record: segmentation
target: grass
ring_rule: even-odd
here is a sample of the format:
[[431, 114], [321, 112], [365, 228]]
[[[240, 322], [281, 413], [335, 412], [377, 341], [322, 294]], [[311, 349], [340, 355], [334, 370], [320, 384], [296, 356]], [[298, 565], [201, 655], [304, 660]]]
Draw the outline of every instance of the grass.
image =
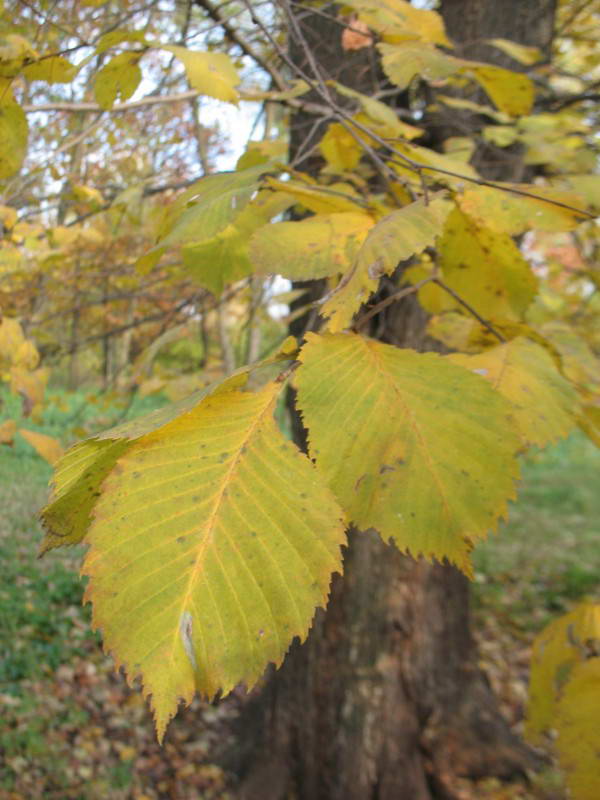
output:
[[[71, 695], [61, 699], [52, 693], [57, 672], [82, 659], [98, 662], [102, 658], [98, 636], [91, 631], [89, 606], [82, 607], [83, 582], [78, 573], [83, 547], [59, 549], [38, 560], [37, 553], [42, 534], [36, 515], [47, 499], [51, 468], [24, 439], [16, 435], [14, 447], [0, 447], [0, 668], [0, 790], [0, 798], [11, 797], [24, 769], [28, 771], [31, 797], [88, 798], [99, 796], [121, 797], [129, 778], [130, 765], [117, 761], [107, 776], [109, 786], [98, 795], [88, 790], [80, 795], [71, 790], [83, 776], [72, 774], [72, 746], [67, 741], [88, 724], [88, 714]], [[164, 403], [162, 398], [137, 399], [129, 405], [120, 398], [50, 391], [41, 420], [21, 419], [19, 399], [5, 392], [1, 397], [2, 419], [14, 418], [19, 426], [51, 435], [67, 445], [79, 437], [90, 434], [151, 410]]]
[[[88, 608], [79, 608], [84, 587], [77, 571], [82, 548], [69, 548], [57, 551], [41, 560], [36, 558], [41, 532], [35, 513], [46, 503], [52, 470], [21, 437], [17, 436], [13, 447], [0, 447], [0, 505], [2, 512], [0, 523], [0, 650], [4, 655], [0, 662], [0, 692], [19, 694], [20, 682], [52, 671], [76, 655], [82, 655], [97, 638], [90, 632]], [[56, 437], [65, 445], [76, 438], [76, 434], [89, 434], [150, 410], [163, 403], [162, 399], [145, 399], [126, 405], [114, 398], [105, 399], [79, 393], [50, 392], [42, 418], [36, 421], [20, 419], [19, 399], [5, 392], [2, 398], [2, 418], [16, 418], [19, 425]]]
[[573, 434], [570, 438], [542, 452], [533, 452], [524, 460], [521, 485], [517, 502], [512, 504], [508, 521], [502, 524], [498, 533], [476, 548], [474, 555], [476, 578], [474, 593], [476, 602], [480, 607], [501, 609], [519, 628], [537, 630], [586, 595], [600, 591], [600, 451], [581, 434]]

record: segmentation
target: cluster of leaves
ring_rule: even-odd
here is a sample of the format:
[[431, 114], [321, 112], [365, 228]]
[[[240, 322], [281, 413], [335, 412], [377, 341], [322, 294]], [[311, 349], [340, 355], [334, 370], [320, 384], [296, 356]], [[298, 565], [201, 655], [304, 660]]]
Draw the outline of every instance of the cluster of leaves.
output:
[[[7, 383], [11, 392], [21, 398], [24, 417], [32, 417], [34, 421], [39, 419], [43, 406], [45, 390], [48, 377], [48, 369], [39, 366], [39, 354], [33, 342], [25, 337], [21, 326], [17, 320], [6, 317], [0, 320], [0, 378]], [[52, 464], [64, 453], [57, 439], [38, 432], [17, 427], [17, 422], [10, 417], [0, 425], [0, 444], [12, 446], [17, 431], [44, 458]]]
[[[251, 145], [233, 172], [205, 176], [145, 217], [154, 243], [136, 263], [140, 275], [167, 267], [217, 297], [239, 283], [276, 274], [293, 281], [325, 279], [328, 291], [316, 305], [324, 324], [302, 342], [287, 340], [271, 358], [240, 370], [172, 408], [74, 445], [57, 465], [52, 498], [42, 515], [47, 532], [42, 550], [84, 541], [88, 546], [84, 566], [95, 626], [131, 681], [139, 675], [152, 702], [159, 739], [181, 700], [227, 693], [238, 683], [254, 684], [269, 661], [280, 664], [293, 637], [306, 637], [316, 607], [325, 605], [332, 572], [341, 570], [346, 527], [372, 528], [411, 556], [448, 560], [470, 575], [470, 550], [504, 517], [518, 477], [517, 454], [530, 445], [545, 446], [579, 426], [598, 444], [600, 439], [598, 272], [593, 263], [600, 178], [591, 174], [590, 127], [585, 110], [540, 114], [534, 107], [537, 83], [548, 74], [537, 53], [501, 39], [491, 42], [529, 70], [512, 70], [455, 57], [440, 16], [398, 0], [348, 0], [353, 22], [344, 31], [346, 48], [373, 47], [389, 80], [399, 91], [420, 81], [430, 84], [432, 114], [445, 105], [491, 120], [481, 137], [499, 148], [522, 147], [525, 163], [543, 167], [548, 177], [536, 183], [491, 183], [469, 162], [477, 142], [452, 138], [441, 153], [415, 142], [425, 131], [401, 120], [386, 103], [347, 87], [301, 74], [256, 98], [334, 117], [318, 144], [324, 165], [318, 178], [278, 160], [282, 142], [272, 139]], [[240, 78], [227, 54], [161, 43], [141, 31], [115, 29], [95, 41], [92, 59], [120, 49], [96, 70], [92, 84], [100, 110], [131, 98], [141, 80], [140, 62], [162, 49], [184, 64], [191, 91], [233, 103], [253, 96], [237, 88]], [[13, 162], [3, 162], [4, 177], [18, 168], [24, 149], [24, 116], [8, 87], [23, 80], [75, 79], [69, 61], [52, 51], [40, 54], [18, 34], [9, 34], [0, 56], [5, 102], [2, 119], [14, 141]], [[412, 293], [431, 316], [428, 331], [450, 355], [424, 354], [376, 342], [362, 333], [378, 310]], [[273, 412], [288, 385], [293, 385], [308, 437], [308, 455], [302, 454], [277, 426]], [[383, 279], [404, 284], [383, 301], [371, 301]], [[267, 26], [252, 17], [281, 58]], [[296, 221], [274, 221], [294, 206]], [[565, 268], [565, 246], [573, 266]], [[481, 89], [493, 105], [481, 103]]]

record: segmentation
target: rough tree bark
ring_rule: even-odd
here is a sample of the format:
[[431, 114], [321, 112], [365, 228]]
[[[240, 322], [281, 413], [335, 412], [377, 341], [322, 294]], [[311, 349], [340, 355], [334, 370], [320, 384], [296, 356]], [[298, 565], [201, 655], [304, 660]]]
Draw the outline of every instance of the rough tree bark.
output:
[[[306, 644], [293, 646], [281, 670], [268, 675], [264, 689], [249, 701], [240, 720], [242, 735], [236, 766], [240, 779], [238, 796], [247, 800], [452, 800], [455, 776], [513, 778], [533, 765], [533, 755], [512, 735], [477, 664], [477, 655], [469, 624], [468, 581], [454, 568], [414, 561], [383, 542], [374, 532], [352, 532], [345, 555], [344, 577], [334, 576], [327, 612], [319, 612]], [[480, 43], [483, 38], [498, 36], [547, 49], [551, 36], [555, 0], [442, 0], [442, 8], [451, 38], [464, 43], [462, 55], [508, 65], [502, 54]], [[344, 53], [340, 45], [340, 28], [333, 22], [310, 12], [307, 3], [299, 15], [304, 37], [327, 75], [368, 94], [381, 81], [372, 52]], [[411, 298], [389, 307], [372, 322], [371, 335], [389, 343], [422, 350], [433, 346], [424, 334], [425, 315]], [[312, 121], [298, 114], [292, 124], [292, 156], [310, 151], [309, 133], [316, 142], [323, 132], [312, 130]], [[291, 45], [292, 56], [308, 65], [297, 41]], [[318, 167], [314, 154], [299, 165], [303, 169]], [[453, 121], [447, 118], [442, 126], [446, 136]], [[302, 445], [302, 430], [297, 426], [296, 439]]]

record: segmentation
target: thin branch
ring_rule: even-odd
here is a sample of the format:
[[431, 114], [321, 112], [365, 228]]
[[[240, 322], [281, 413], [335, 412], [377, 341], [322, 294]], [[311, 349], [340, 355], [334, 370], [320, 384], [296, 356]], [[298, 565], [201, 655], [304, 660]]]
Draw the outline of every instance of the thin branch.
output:
[[100, 113], [109, 111], [113, 113], [130, 111], [145, 106], [186, 101], [192, 99], [201, 93], [196, 90], [188, 90], [188, 91], [171, 95], [155, 96], [151, 95], [136, 101], [115, 104], [111, 109], [103, 109], [98, 104], [90, 102], [75, 103], [63, 102], [54, 102], [42, 103], [35, 105], [27, 105], [21, 106], [26, 113], [46, 112], [50, 111], [83, 112], [95, 111]]
[[397, 301], [416, 292], [427, 284], [436, 280], [436, 276], [428, 276], [415, 284], [398, 290], [387, 297], [368, 310], [365, 314], [359, 317], [351, 327], [354, 331], [358, 332], [369, 320], [385, 308]]
[[250, 45], [233, 25], [225, 18], [221, 15], [219, 6], [215, 6], [208, 0], [194, 0], [195, 5], [205, 10], [210, 17], [222, 27], [228, 39], [236, 44], [240, 47], [244, 54], [253, 59], [265, 72], [269, 74], [275, 85], [281, 90], [287, 89], [287, 83], [277, 69], [270, 64]]
[[436, 276], [430, 280], [449, 294], [471, 314], [491, 333], [502, 343], [506, 343], [507, 339], [486, 320], [466, 301], [438, 277]]

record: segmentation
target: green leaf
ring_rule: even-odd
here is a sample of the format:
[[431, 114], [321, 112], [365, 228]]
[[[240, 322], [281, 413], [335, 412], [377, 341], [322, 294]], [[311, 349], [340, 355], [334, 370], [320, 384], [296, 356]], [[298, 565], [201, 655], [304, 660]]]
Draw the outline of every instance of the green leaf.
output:
[[254, 269], [249, 253], [250, 238], [255, 231], [268, 223], [271, 218], [284, 211], [294, 202], [292, 197], [283, 193], [266, 191], [261, 193], [245, 207], [233, 222], [211, 239], [185, 247], [182, 252], [185, 269], [197, 283], [219, 296], [226, 286], [251, 274]]
[[352, 334], [322, 335], [309, 334], [299, 356], [302, 363], [296, 375], [299, 407], [309, 434], [309, 452], [352, 522], [362, 529], [373, 528], [411, 554], [448, 560], [470, 574], [469, 552], [476, 540], [483, 538], [506, 512], [507, 501], [513, 499], [518, 467], [515, 455], [519, 442], [510, 419], [510, 406], [481, 378], [435, 354], [403, 350]]
[[[0, 140], [3, 144], [0, 148], [0, 180], [10, 177], [19, 170], [26, 153], [28, 138], [28, 125], [26, 116], [21, 107], [5, 94], [4, 99], [0, 101]], [[0, 84], [0, 97], [3, 90]]]
[[203, 178], [191, 189], [186, 192], [184, 197], [178, 199], [160, 235], [160, 244], [164, 247], [205, 241], [217, 235], [239, 216], [257, 189], [260, 176], [269, 170], [269, 164], [263, 164], [240, 171], [220, 173]]
[[278, 274], [293, 280], [317, 279], [347, 271], [350, 267], [369, 230], [373, 225], [373, 219], [367, 213], [347, 212], [316, 216], [297, 222], [281, 222], [264, 226], [253, 235], [250, 244], [250, 255], [256, 274]]
[[329, 319], [328, 329], [335, 333], [349, 326], [354, 314], [376, 289], [382, 275], [392, 273], [400, 263], [431, 245], [443, 229], [444, 221], [451, 207], [450, 202], [435, 196], [427, 206], [423, 200], [417, 201], [386, 216], [371, 229], [357, 256], [351, 271], [343, 279], [328, 301], [323, 305], [322, 314]]
[[269, 661], [280, 664], [294, 636], [305, 639], [316, 607], [325, 605], [332, 572], [341, 569], [341, 546], [345, 540], [340, 508], [307, 457], [280, 433], [273, 418], [274, 406], [283, 384], [274, 381], [255, 393], [225, 387], [166, 425], [133, 441], [105, 479], [86, 538], [90, 546], [82, 570], [90, 578], [85, 597], [93, 603], [93, 624], [102, 629], [105, 647], [128, 672], [129, 681], [141, 674], [145, 695], [151, 695], [159, 741], [181, 700], [189, 704], [196, 690], [206, 697], [227, 693], [241, 681], [252, 687]]
[[94, 84], [94, 92], [96, 100], [99, 106], [106, 110], [110, 109], [118, 98], [123, 102], [130, 98], [136, 90], [142, 78], [142, 74], [138, 64], [141, 54], [139, 53], [127, 52], [116, 55], [96, 73]]
[[237, 104], [238, 100], [238, 93], [235, 88], [240, 82], [239, 76], [230, 58], [225, 53], [213, 52], [193, 51], [180, 46], [171, 45], [162, 48], [172, 53], [183, 63], [190, 86], [202, 94], [230, 103]]
[[552, 358], [544, 348], [520, 336], [505, 344], [489, 349], [478, 355], [452, 354], [448, 359], [481, 375], [512, 404], [515, 421], [524, 443], [542, 447], [568, 435], [574, 428], [579, 410], [578, 396], [574, 388], [558, 371]]

